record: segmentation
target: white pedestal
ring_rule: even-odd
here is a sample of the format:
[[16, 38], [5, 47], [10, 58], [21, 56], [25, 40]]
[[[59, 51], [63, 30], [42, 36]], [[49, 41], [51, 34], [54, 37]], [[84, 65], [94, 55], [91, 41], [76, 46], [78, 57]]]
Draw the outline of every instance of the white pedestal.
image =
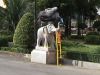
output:
[[46, 64], [55, 64], [56, 62], [56, 60], [55, 51], [50, 51], [40, 50], [34, 49], [31, 53], [31, 62], [34, 62]]

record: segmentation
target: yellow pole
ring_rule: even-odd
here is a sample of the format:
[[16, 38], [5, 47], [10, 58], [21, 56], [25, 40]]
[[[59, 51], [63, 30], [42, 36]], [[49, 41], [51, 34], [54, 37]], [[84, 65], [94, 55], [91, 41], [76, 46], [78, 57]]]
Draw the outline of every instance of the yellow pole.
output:
[[60, 35], [61, 37], [60, 31], [59, 33], [58, 29], [56, 29], [56, 55], [57, 53], [56, 60], [57, 58], [56, 62], [57, 60], [57, 65], [59, 65], [59, 58], [62, 58], [62, 54], [61, 56], [62, 52], [61, 45], [61, 40]]
[[56, 29], [56, 62], [58, 66], [59, 64], [59, 56], [58, 45], [58, 29]]
[[61, 43], [58, 45], [60, 45], [60, 58], [62, 58], [62, 55], [61, 54], [62, 54]]
[[61, 55], [62, 51], [61, 46], [61, 35], [59, 31], [58, 34], [58, 39], [59, 49], [59, 53], [60, 59], [62, 56]]

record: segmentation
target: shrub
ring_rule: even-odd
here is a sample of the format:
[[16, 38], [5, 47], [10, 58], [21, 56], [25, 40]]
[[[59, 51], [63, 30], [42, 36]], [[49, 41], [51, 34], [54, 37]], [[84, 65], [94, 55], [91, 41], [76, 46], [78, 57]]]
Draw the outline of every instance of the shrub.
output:
[[[63, 52], [63, 54], [62, 54], [64, 58], [71, 59], [84, 61], [95, 62], [100, 63], [100, 53], [96, 53], [96, 54], [92, 52], [88, 53], [90, 52], [86, 52], [74, 51], [65, 51], [67, 52]], [[99, 49], [99, 51], [100, 51], [100, 50]]]
[[8, 42], [13, 42], [13, 35], [9, 35], [4, 37], [6, 38]]
[[62, 44], [61, 42], [62, 46], [62, 48], [65, 47], [83, 47], [85, 46], [77, 42], [70, 41], [62, 40]]
[[24, 14], [22, 18], [20, 20], [16, 28], [13, 39], [13, 43], [19, 45], [25, 45], [29, 47], [31, 47], [34, 42], [34, 18], [33, 14], [29, 13], [25, 13], [27, 14]]
[[86, 34], [87, 35], [98, 35], [99, 37], [100, 34], [97, 32], [92, 31]]
[[13, 40], [13, 35], [0, 35], [0, 37], [5, 38], [8, 42], [12, 42]]
[[72, 35], [67, 37], [69, 38], [67, 39], [84, 39], [84, 36], [78, 35]]
[[94, 51], [95, 54], [100, 54], [100, 47], [97, 47]]
[[81, 23], [77, 26], [82, 29], [88, 28], [87, 27], [87, 25], [85, 23]]
[[7, 42], [6, 38], [0, 37], [0, 47], [8, 46], [8, 40]]
[[100, 25], [97, 29], [98, 32], [100, 32]]
[[93, 28], [98, 28], [100, 25], [100, 21], [95, 21], [93, 25]]
[[100, 36], [94, 35], [89, 35], [87, 36], [86, 36], [84, 40], [85, 40], [85, 43], [90, 44], [100, 44]]
[[1, 49], [0, 50], [5, 51], [11, 51], [11, 48], [9, 47], [1, 47]]

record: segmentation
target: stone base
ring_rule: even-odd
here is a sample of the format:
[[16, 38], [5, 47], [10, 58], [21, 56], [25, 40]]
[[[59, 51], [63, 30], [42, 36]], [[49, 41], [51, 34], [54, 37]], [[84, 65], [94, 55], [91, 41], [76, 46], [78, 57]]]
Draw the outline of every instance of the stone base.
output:
[[34, 49], [31, 53], [31, 62], [41, 63], [46, 64], [55, 64], [56, 62], [56, 60], [55, 51], [51, 51], [39, 50]]

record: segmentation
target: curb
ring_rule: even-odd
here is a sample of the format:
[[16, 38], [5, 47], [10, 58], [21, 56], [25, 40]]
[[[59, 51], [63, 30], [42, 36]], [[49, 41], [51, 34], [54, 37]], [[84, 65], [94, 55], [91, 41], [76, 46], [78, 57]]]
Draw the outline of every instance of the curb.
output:
[[0, 54], [4, 54], [12, 56], [16, 56], [22, 58], [32, 59], [31, 58], [31, 54], [18, 53], [14, 52], [4, 51], [0, 51]]
[[65, 65], [69, 65], [79, 67], [92, 69], [96, 69], [100, 70], [100, 63], [87, 62], [83, 61], [74, 60], [68, 59], [61, 59], [62, 64]]

